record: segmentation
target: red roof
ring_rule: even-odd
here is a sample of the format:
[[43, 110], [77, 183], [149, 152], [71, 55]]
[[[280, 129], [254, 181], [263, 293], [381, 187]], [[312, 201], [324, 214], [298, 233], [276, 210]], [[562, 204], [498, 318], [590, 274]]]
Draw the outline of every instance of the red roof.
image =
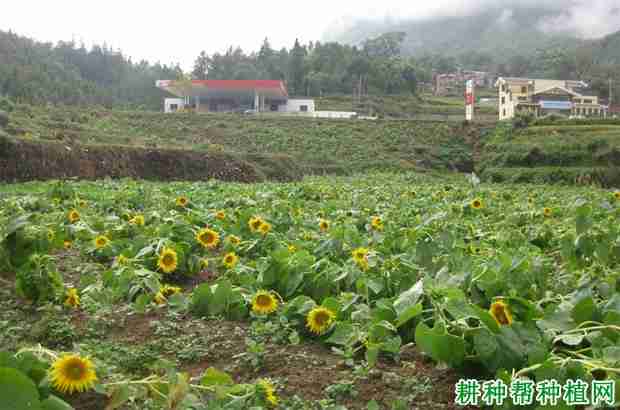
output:
[[[280, 80], [191, 80], [192, 86], [196, 86], [195, 91], [202, 94], [203, 90], [219, 91], [246, 91], [259, 90], [271, 94], [281, 96], [288, 96], [284, 82]], [[175, 94], [175, 86], [180, 85], [176, 80], [161, 80], [156, 82], [156, 86], [166, 90]]]
[[277, 89], [284, 88], [283, 82], [279, 80], [192, 80], [192, 84], [200, 85], [204, 85], [210, 88], [229, 89], [251, 89], [256, 88], [265, 89], [272, 88]]

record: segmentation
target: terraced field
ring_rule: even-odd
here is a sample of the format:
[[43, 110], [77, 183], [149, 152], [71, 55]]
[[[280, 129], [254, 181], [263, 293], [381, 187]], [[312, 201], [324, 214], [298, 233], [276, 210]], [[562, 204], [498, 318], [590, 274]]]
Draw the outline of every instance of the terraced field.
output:
[[[149, 183], [133, 180], [31, 183], [0, 186], [0, 409], [181, 409], [185, 410], [262, 409], [438, 409], [469, 408], [455, 406], [457, 379], [472, 378], [511, 385], [529, 381], [541, 389], [550, 378], [559, 383], [613, 383], [620, 389], [620, 192], [594, 188], [526, 185], [487, 185], [455, 176], [438, 178], [400, 173], [337, 178], [313, 177], [297, 183], [232, 184], [218, 181]], [[584, 408], [567, 403], [572, 396], [563, 396], [554, 408], [566, 410]], [[542, 409], [537, 405], [515, 406], [509, 397], [501, 409]], [[613, 396], [596, 408], [618, 408]]]

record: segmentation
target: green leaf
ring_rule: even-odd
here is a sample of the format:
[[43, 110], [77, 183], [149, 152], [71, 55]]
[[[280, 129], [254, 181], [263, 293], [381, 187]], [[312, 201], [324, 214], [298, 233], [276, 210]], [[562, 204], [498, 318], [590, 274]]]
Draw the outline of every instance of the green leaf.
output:
[[233, 385], [234, 381], [231, 376], [226, 373], [211, 367], [209, 367], [202, 376], [201, 381], [201, 385], [206, 386], [226, 386]]
[[209, 302], [209, 313], [212, 315], [216, 315], [224, 313], [227, 310], [229, 298], [232, 292], [232, 285], [230, 281], [225, 279], [218, 282], [214, 292], [213, 297]]
[[109, 393], [110, 398], [106, 407], [105, 410], [114, 410], [119, 408], [129, 400], [130, 393], [128, 384], [123, 384], [116, 386], [110, 395]]
[[328, 343], [343, 346], [351, 345], [357, 341], [355, 329], [352, 324], [348, 323], [338, 323], [335, 327], [334, 331], [326, 341]]
[[400, 294], [394, 303], [394, 308], [397, 314], [398, 318], [400, 318], [408, 311], [417, 304], [424, 291], [423, 286], [423, 281], [419, 280], [416, 284], [406, 291]]
[[13, 368], [2, 367], [0, 370], [0, 410], [41, 410], [41, 405], [38, 391], [34, 382], [21, 372]]
[[592, 298], [593, 297], [587, 297], [580, 300], [575, 306], [572, 310], [571, 316], [577, 325], [578, 325], [584, 322], [593, 320], [596, 310], [596, 306]]
[[408, 308], [404, 311], [397, 317], [397, 322], [395, 326], [400, 327], [409, 321], [422, 313], [423, 307], [422, 302], [412, 306]]
[[419, 323], [415, 332], [415, 341], [419, 348], [430, 356], [436, 361], [449, 364], [453, 367], [458, 367], [463, 363], [465, 356], [465, 344], [464, 340], [458, 337], [447, 334], [437, 327], [432, 329], [423, 323]]
[[42, 410], [73, 410], [73, 407], [61, 399], [53, 395], [48, 397], [48, 398], [41, 402], [42, 406]]
[[368, 402], [367, 406], [367, 410], [380, 410], [380, 408], [378, 404], [375, 400], [371, 400], [373, 401]]
[[374, 367], [378, 359], [379, 351], [379, 347], [377, 346], [370, 346], [372, 347], [368, 347], [365, 353], [365, 357], [367, 362], [370, 367]]

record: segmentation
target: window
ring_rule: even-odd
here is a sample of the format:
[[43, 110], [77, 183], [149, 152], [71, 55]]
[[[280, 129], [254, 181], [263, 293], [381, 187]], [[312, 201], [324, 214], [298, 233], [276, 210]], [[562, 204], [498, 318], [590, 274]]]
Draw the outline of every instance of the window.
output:
[[526, 86], [522, 86], [521, 88], [521, 92], [522, 94], [526, 94], [527, 92], [527, 88]]
[[301, 112], [308, 112], [308, 106], [306, 105], [300, 105], [300, 107], [299, 108]]
[[271, 104], [270, 107], [270, 111], [274, 112], [277, 111], [278, 111], [278, 105], [276, 104]]
[[507, 113], [506, 115], [506, 109], [504, 109], [503, 112], [503, 117], [506, 117]]
[[172, 111], [177, 111], [178, 109], [178, 104], [170, 104], [169, 108], [171, 112]]
[[501, 100], [501, 104], [504, 105], [506, 103], [505, 96], [502, 96]]
[[527, 101], [527, 97], [521, 96], [517, 98], [520, 100], [518, 101]]
[[584, 99], [583, 102], [585, 104], [592, 104], [593, 102], [593, 100], [589, 99]]
[[501, 84], [500, 87], [501, 92], [504, 92], [505, 90], [504, 84]]

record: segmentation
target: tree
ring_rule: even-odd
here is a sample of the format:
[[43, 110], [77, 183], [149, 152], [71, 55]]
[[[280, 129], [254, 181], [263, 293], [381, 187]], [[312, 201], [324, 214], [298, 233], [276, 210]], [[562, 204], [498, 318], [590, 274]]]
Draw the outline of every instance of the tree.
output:
[[202, 51], [195, 61], [194, 66], [192, 73], [192, 78], [199, 80], [205, 80], [207, 77], [209, 60], [207, 55], [205, 51]]
[[306, 51], [299, 43], [298, 39], [296, 39], [293, 48], [290, 53], [289, 71], [288, 82], [289, 88], [293, 94], [301, 95], [304, 91], [305, 79], [305, 73], [304, 60], [306, 56]]

